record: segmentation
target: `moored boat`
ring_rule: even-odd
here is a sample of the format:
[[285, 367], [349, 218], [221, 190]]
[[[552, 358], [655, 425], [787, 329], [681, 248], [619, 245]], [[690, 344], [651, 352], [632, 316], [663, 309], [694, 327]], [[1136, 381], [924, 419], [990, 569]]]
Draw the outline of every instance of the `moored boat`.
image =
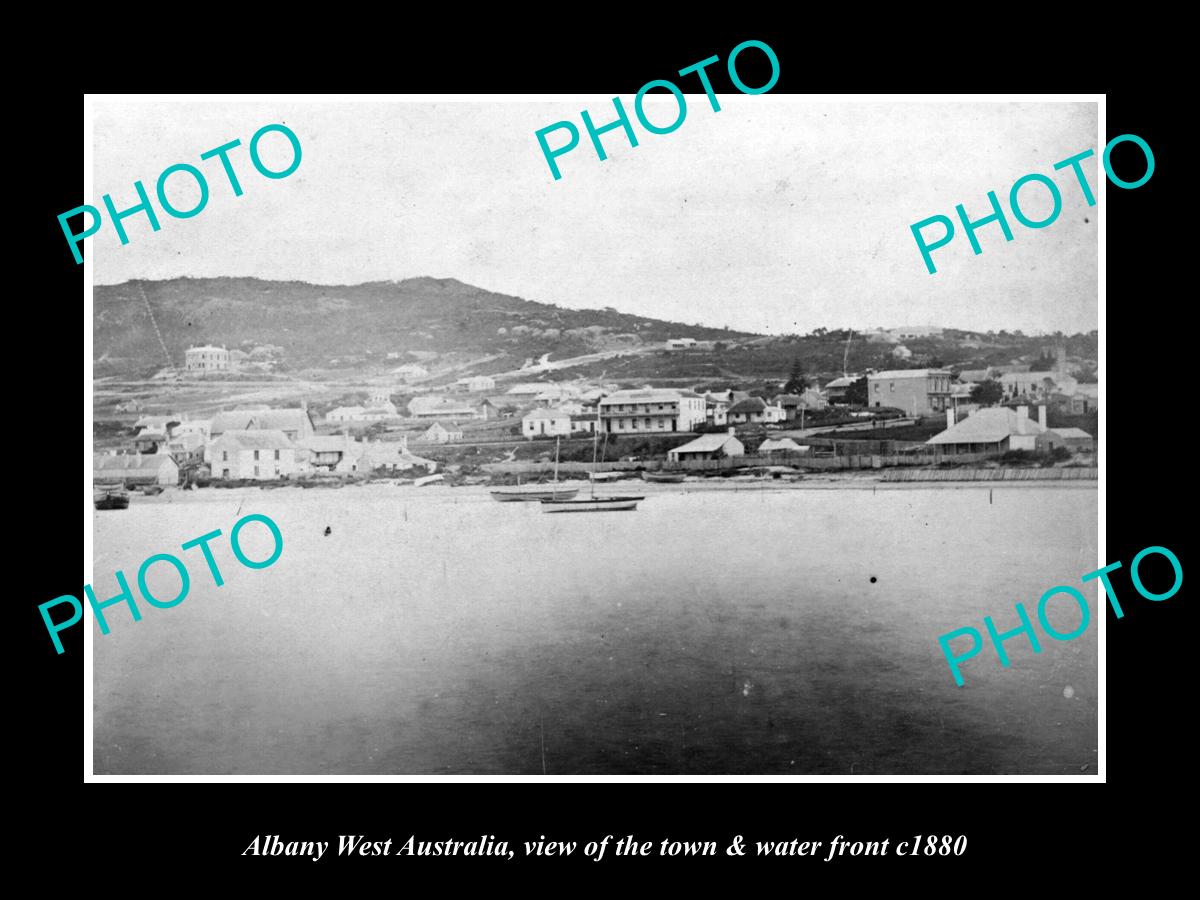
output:
[[642, 479], [649, 483], [682, 483], [685, 478], [685, 474], [654, 472], [650, 472], [642, 471]]
[[644, 500], [644, 496], [592, 497], [564, 500], [541, 500], [542, 511], [550, 513], [569, 512], [624, 511], [636, 510], [638, 501]]
[[548, 485], [538, 484], [515, 486], [495, 489], [490, 492], [492, 498], [500, 502], [531, 502], [547, 500], [568, 500], [574, 498], [578, 493], [578, 489], [552, 484]]

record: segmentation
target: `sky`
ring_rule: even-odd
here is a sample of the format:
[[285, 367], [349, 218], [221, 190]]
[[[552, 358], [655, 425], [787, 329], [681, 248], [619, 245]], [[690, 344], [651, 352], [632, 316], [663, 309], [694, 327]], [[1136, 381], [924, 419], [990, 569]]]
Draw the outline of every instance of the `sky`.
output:
[[[108, 192], [119, 211], [137, 204], [134, 182], [141, 179], [161, 221], [155, 233], [142, 213], [124, 219], [130, 242], [122, 247], [109, 220], [87, 243], [97, 284], [180, 277], [246, 276], [336, 285], [432, 276], [570, 308], [606, 308], [662, 319], [773, 334], [929, 324], [973, 330], [1088, 331], [1097, 328], [1097, 209], [1086, 202], [1070, 168], [1056, 173], [1053, 163], [1098, 146], [1095, 103], [814, 103], [791, 95], [717, 95], [722, 110], [714, 113], [704, 94], [688, 95], [686, 119], [671, 134], [651, 135], [633, 116], [633, 97], [622, 97], [640, 144], [632, 148], [620, 128], [601, 136], [609, 159], [598, 159], [578, 114], [587, 108], [598, 127], [616, 118], [611, 97], [494, 102], [232, 102], [95, 101], [93, 206]], [[191, 163], [204, 173], [211, 193], [206, 207], [192, 218], [166, 216], [154, 195], [159, 173], [175, 163]], [[1007, 204], [1011, 185], [1030, 172], [1051, 176], [1061, 191], [1062, 211], [1054, 223], [1035, 230], [1016, 222]], [[247, 153], [250, 137], [273, 122], [291, 127], [302, 145], [301, 165], [288, 178], [268, 179], [256, 172]], [[955, 239], [932, 254], [937, 273], [929, 275], [909, 226], [939, 213], [957, 221]], [[580, 145], [557, 159], [563, 178], [554, 181], [534, 132], [564, 119], [580, 129]], [[996, 222], [978, 228], [982, 255], [974, 255], [954, 208], [961, 203], [972, 220], [991, 214], [987, 191], [998, 195], [1015, 237], [1007, 243]], [[201, 162], [199, 154], [235, 139], [243, 143], [229, 154], [245, 194], [235, 197], [217, 158]], [[1052, 208], [1048, 190], [1032, 182], [1019, 195], [1025, 217], [1042, 220]], [[286, 138], [273, 132], [259, 145], [265, 165], [282, 170], [292, 158]], [[194, 206], [200, 192], [186, 173], [168, 180], [167, 197], [180, 210]], [[649, 120], [664, 126], [678, 114], [675, 100], [665, 94], [644, 104]], [[1081, 166], [1097, 197], [1097, 155]], [[567, 139], [561, 129], [548, 137], [553, 148]], [[930, 242], [943, 234], [941, 226], [928, 227]]]

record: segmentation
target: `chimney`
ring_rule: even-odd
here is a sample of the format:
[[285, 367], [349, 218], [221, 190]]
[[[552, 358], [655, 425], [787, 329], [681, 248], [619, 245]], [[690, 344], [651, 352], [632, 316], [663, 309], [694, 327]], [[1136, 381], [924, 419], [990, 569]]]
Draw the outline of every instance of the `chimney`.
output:
[[1017, 434], [1027, 434], [1028, 413], [1029, 409], [1027, 405], [1022, 405], [1017, 407], [1016, 411], [1017, 417]]
[[732, 436], [736, 434], [736, 429], [732, 426], [727, 428], [727, 430], [728, 434]]
[[1038, 419], [1041, 430], [1045, 431], [1048, 428], [1047, 423], [1047, 414], [1046, 407], [1044, 404], [1038, 406]]
[[955, 411], [953, 407], [948, 407], [946, 410], [946, 425], [947, 429], [952, 428], [955, 424]]

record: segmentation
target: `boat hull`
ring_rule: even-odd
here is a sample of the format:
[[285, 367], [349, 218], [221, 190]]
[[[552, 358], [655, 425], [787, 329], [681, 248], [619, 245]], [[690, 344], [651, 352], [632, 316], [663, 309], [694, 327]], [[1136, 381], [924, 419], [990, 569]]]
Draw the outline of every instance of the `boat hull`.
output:
[[550, 513], [571, 512], [628, 511], [637, 509], [637, 504], [645, 497], [635, 496], [614, 498], [586, 498], [567, 500], [543, 500], [541, 504], [542, 511]]
[[127, 509], [130, 501], [128, 494], [106, 494], [93, 500], [96, 510], [112, 510]]
[[498, 490], [490, 492], [493, 499], [499, 502], [533, 502], [555, 500], [565, 501], [572, 500], [578, 493], [578, 489], [556, 490], [512, 491]]
[[672, 474], [664, 475], [660, 474], [642, 473], [643, 480], [649, 483], [682, 483], [686, 477], [681, 474]]

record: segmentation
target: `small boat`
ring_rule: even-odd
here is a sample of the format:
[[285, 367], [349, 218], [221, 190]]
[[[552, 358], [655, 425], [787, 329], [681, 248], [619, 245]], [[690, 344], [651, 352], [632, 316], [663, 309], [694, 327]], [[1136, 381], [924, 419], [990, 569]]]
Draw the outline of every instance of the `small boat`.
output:
[[156, 496], [164, 492], [164, 486], [155, 484], [153, 485], [144, 485], [141, 489], [143, 494], [149, 496]]
[[[595, 496], [595, 481], [593, 479], [589, 496], [585, 498], [569, 499], [550, 499], [541, 501], [541, 510], [550, 513], [573, 512], [624, 511], [636, 510], [638, 502], [645, 498], [641, 496]], [[598, 434], [594, 434], [593, 468], [596, 464]], [[593, 472], [593, 476], [600, 474], [610, 474]], [[556, 472], [557, 470], [557, 453], [556, 455]]]
[[685, 474], [677, 474], [657, 472], [650, 472], [642, 471], [642, 480], [651, 483], [682, 483], [685, 478]]
[[440, 473], [415, 479], [412, 484], [416, 487], [420, 487], [432, 484], [443, 482], [445, 475]]
[[625, 477], [625, 473], [621, 471], [608, 471], [604, 472], [591, 472], [589, 477], [593, 481], [598, 481], [602, 482], [619, 480]]
[[115, 510], [128, 508], [130, 501], [129, 493], [122, 489], [107, 489], [97, 492], [94, 496], [94, 505], [97, 510]]
[[564, 500], [541, 500], [542, 511], [550, 513], [571, 512], [621, 511], [635, 510], [639, 501], [643, 500], [644, 496], [601, 497], [592, 496], [583, 498]]
[[539, 484], [529, 484], [495, 489], [490, 492], [493, 499], [499, 502], [526, 502], [561, 499], [566, 500], [574, 498], [578, 493], [578, 489], [554, 484], [545, 485]]

